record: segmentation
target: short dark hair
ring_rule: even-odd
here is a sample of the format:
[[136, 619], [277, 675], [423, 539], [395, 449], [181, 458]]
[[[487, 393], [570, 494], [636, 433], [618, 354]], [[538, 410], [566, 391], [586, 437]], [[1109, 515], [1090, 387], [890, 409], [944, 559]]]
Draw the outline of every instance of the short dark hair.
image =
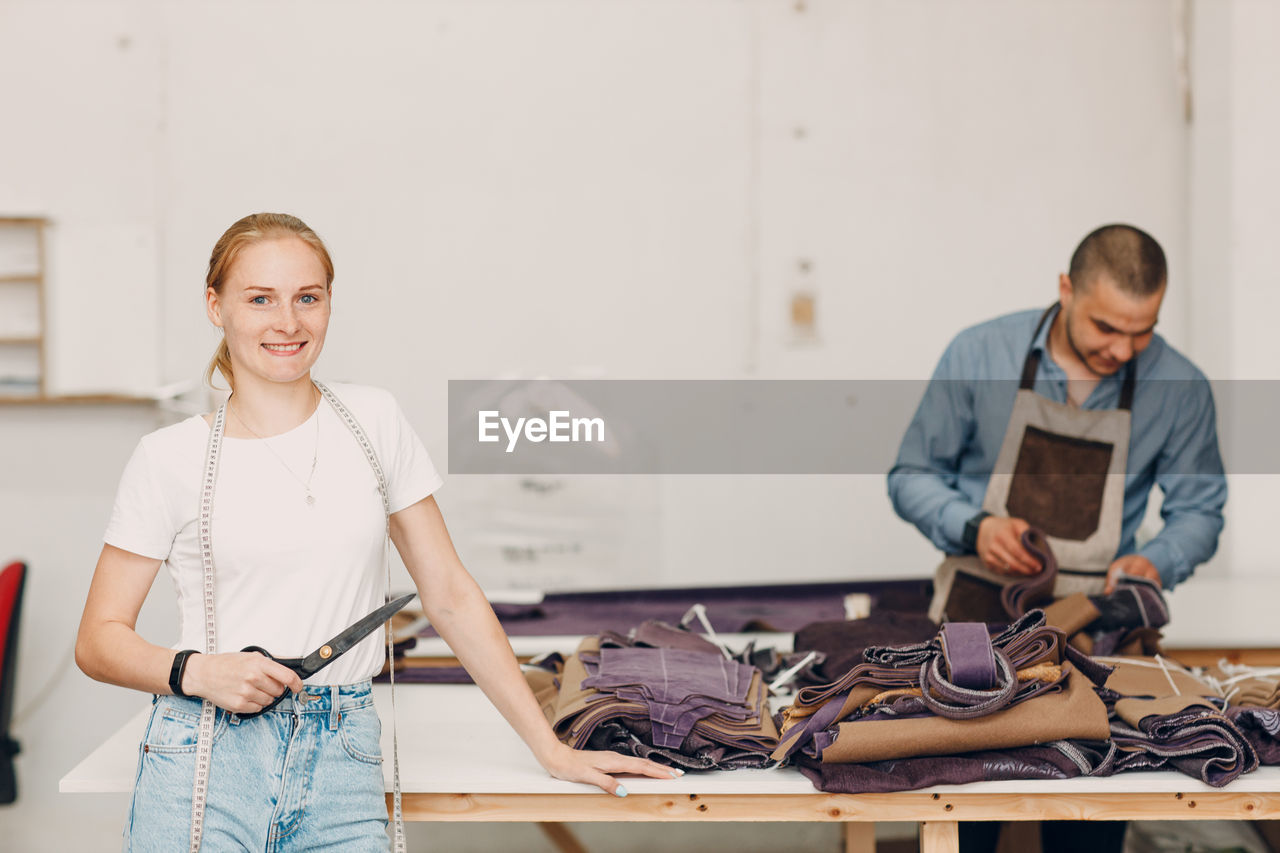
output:
[[1120, 290], [1133, 296], [1146, 297], [1156, 294], [1166, 284], [1167, 270], [1165, 254], [1157, 241], [1141, 229], [1125, 224], [1109, 224], [1096, 229], [1084, 238], [1072, 255], [1069, 274], [1073, 287], [1083, 289], [1090, 287], [1099, 274], [1107, 273]]

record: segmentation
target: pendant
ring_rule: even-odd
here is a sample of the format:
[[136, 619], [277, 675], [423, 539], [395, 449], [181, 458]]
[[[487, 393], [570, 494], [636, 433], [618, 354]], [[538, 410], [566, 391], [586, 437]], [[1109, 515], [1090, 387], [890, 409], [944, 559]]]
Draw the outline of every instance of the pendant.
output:
[[314, 505], [316, 501], [312, 494], [308, 493], [306, 497], [306, 503], [309, 505]]

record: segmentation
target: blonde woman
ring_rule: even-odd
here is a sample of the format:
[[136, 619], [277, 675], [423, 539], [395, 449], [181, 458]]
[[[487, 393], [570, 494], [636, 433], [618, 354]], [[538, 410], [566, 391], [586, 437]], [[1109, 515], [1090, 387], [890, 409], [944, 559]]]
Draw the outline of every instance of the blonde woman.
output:
[[[495, 615], [454, 549], [432, 493], [442, 484], [426, 452], [391, 395], [374, 387], [316, 383], [310, 374], [324, 344], [331, 311], [333, 266], [324, 243], [302, 220], [283, 214], [254, 214], [234, 223], [213, 248], [205, 289], [207, 318], [225, 334], [206, 378], [217, 368], [233, 389], [220, 411], [186, 420], [143, 437], [124, 471], [82, 618], [76, 650], [78, 664], [91, 678], [154, 694], [125, 835], [125, 850], [166, 852], [204, 844], [206, 850], [388, 850], [378, 720], [369, 683], [385, 659], [378, 630], [304, 682], [288, 667], [243, 647], [260, 646], [280, 657], [303, 657], [384, 602], [386, 529], [409, 571], [428, 616], [474, 679], [551, 775], [626, 796], [612, 772], [671, 778], [671, 768], [614, 753], [571, 750], [556, 739], [527, 687]], [[176, 586], [182, 637], [176, 649], [152, 644], [134, 630], [139, 610], [162, 564]], [[210, 752], [204, 812], [191, 807], [203, 715]]]

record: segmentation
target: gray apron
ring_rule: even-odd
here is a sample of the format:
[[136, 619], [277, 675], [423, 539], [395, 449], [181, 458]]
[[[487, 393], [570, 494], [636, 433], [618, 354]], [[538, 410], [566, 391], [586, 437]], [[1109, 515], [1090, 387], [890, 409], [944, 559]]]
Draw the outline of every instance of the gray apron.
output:
[[[1118, 408], [1114, 410], [1085, 410], [1047, 399], [1033, 390], [1041, 353], [1033, 347], [1028, 351], [1006, 434], [984, 497], [982, 509], [995, 516], [1021, 518], [1044, 532], [1060, 567], [1053, 595], [1058, 598], [1075, 593], [1100, 594], [1104, 589], [1106, 573], [1118, 550], [1122, 529], [1124, 492], [1137, 358], [1127, 362]], [[935, 592], [928, 616], [940, 622], [946, 617], [986, 622], [982, 613], [946, 611], [973, 610], [973, 601], [983, 587], [994, 590], [997, 598], [1001, 587], [1023, 577], [998, 574], [985, 568], [976, 555], [948, 555], [935, 572]], [[1042, 316], [1032, 337], [1033, 342], [1056, 306], [1050, 307]]]

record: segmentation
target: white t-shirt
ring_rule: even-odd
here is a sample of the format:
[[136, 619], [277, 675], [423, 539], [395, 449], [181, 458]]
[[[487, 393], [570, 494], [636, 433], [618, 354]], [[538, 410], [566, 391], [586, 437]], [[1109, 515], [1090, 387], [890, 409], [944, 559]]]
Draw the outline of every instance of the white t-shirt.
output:
[[[301, 657], [314, 651], [340, 631], [385, 602], [386, 580], [383, 558], [385, 518], [376, 478], [356, 439], [327, 401], [321, 401], [313, 417], [289, 432], [263, 440], [223, 437], [211, 524], [218, 653], [258, 644], [278, 657]], [[200, 415], [142, 437], [123, 473], [105, 538], [107, 544], [147, 557], [164, 560], [177, 591], [182, 636], [175, 648], [204, 649], [204, 619], [198, 513], [210, 425]], [[370, 439], [386, 478], [391, 512], [399, 511], [432, 494], [443, 483], [418, 437], [389, 392], [368, 386], [332, 384], [331, 389], [352, 413]], [[379, 629], [309, 680], [308, 684], [349, 684], [369, 678], [381, 668], [385, 653], [384, 633]], [[311, 484], [315, 505], [307, 505], [304, 486], [315, 455], [316, 462]]]

